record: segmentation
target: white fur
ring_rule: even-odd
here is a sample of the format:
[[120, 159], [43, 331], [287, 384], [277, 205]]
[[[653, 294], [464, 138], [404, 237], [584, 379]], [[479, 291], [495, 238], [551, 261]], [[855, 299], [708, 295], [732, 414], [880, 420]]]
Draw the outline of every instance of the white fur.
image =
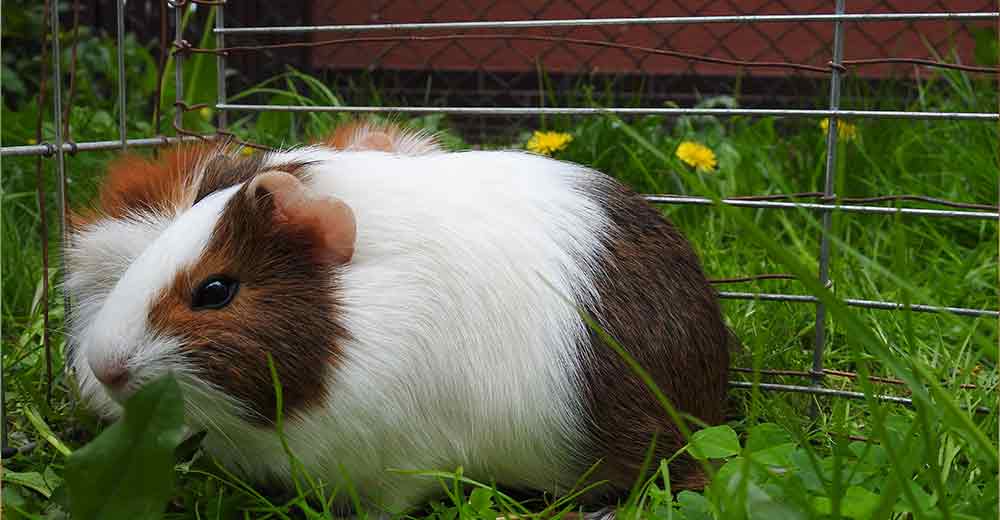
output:
[[74, 233], [73, 239], [67, 246], [66, 254], [71, 265], [64, 282], [64, 288], [74, 295], [74, 316], [82, 324], [92, 322], [108, 295], [131, 264], [139, 255], [170, 223], [168, 219], [152, 214], [144, 214], [121, 220], [101, 219]]
[[[92, 324], [112, 290], [129, 266], [170, 222], [151, 213], [121, 220], [101, 219], [75, 232], [65, 251], [68, 269], [63, 282], [65, 291], [73, 296], [71, 311], [67, 321], [67, 328], [71, 343], [78, 351], [80, 342], [87, 336], [84, 331]], [[116, 416], [120, 411], [119, 405], [108, 396], [104, 388], [100, 385], [86, 361], [86, 356], [77, 351], [69, 361], [76, 375], [83, 400], [98, 413], [104, 416]]]
[[[74, 315], [70, 321], [73, 340], [78, 351], [72, 363], [78, 378], [82, 397], [101, 413], [114, 416], [120, 410], [93, 374], [118, 363], [124, 363], [133, 381], [143, 381], [172, 368], [184, 371], [175, 361], [178, 343], [174, 338], [154, 336], [148, 329], [148, 315], [156, 297], [170, 284], [176, 273], [197, 260], [207, 244], [214, 225], [225, 203], [239, 187], [232, 187], [209, 196], [168, 224], [155, 218], [99, 221], [74, 239], [75, 248], [71, 256], [72, 274], [66, 282], [74, 297]], [[125, 270], [121, 264], [130, 262]]]
[[[329, 398], [322, 407], [286, 424], [288, 444], [312, 476], [332, 486], [342, 484], [345, 473], [366, 500], [395, 512], [439, 489], [437, 481], [385, 470], [454, 470], [461, 465], [469, 477], [552, 490], [567, 489], [580, 475], [578, 452], [586, 429], [579, 376], [587, 355], [587, 332], [573, 306], [595, 301], [601, 240], [609, 231], [608, 215], [583, 189], [594, 179], [584, 168], [520, 152], [464, 152], [405, 156], [376, 152], [335, 152], [317, 146], [269, 155], [264, 166], [311, 160], [309, 186], [320, 193], [340, 198], [353, 209], [357, 223], [357, 241], [353, 260], [340, 270], [340, 318], [352, 337], [340, 347], [345, 357], [331, 374]], [[179, 216], [132, 264], [81, 333], [82, 352], [92, 365], [115, 356], [169, 358], [170, 338], [149, 338], [144, 315], [150, 299], [182, 266], [197, 259], [227, 194], [221, 193]], [[205, 447], [226, 464], [254, 479], [290, 479], [289, 464], [273, 431], [247, 425], [226, 411], [225, 399], [208, 388], [187, 396], [201, 412], [192, 422], [211, 428]]]

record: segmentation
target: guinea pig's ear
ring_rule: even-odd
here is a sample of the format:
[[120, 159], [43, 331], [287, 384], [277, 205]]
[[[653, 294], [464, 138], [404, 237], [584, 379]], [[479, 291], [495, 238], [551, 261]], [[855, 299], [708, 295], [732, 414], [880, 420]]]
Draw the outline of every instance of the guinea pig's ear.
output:
[[356, 223], [354, 213], [346, 203], [336, 198], [318, 194], [307, 187], [294, 175], [280, 171], [269, 171], [257, 175], [248, 185], [246, 195], [252, 198], [257, 210], [267, 212], [275, 225], [305, 237], [312, 244], [312, 252], [318, 261], [339, 264], [347, 263], [353, 257], [356, 234]]

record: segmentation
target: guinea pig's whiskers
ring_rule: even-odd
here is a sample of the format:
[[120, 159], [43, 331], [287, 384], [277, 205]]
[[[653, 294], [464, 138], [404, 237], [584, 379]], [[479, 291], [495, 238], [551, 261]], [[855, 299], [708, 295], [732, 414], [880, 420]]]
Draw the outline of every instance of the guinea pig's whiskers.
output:
[[[247, 456], [231, 436], [227, 433], [227, 429], [218, 423], [214, 415], [204, 410], [198, 403], [196, 399], [185, 399], [186, 410], [203, 426], [211, 432], [215, 433], [227, 443], [232, 449], [232, 453], [238, 454], [244, 464], [250, 463]], [[190, 388], [195, 392], [202, 394], [202, 396], [207, 396], [207, 392], [201, 389], [195, 388]]]
[[72, 342], [75, 344], [79, 344], [80, 336], [76, 334], [71, 332], [69, 329], [51, 326], [45, 328], [50, 334], [55, 335], [62, 335], [64, 339], [67, 343]]

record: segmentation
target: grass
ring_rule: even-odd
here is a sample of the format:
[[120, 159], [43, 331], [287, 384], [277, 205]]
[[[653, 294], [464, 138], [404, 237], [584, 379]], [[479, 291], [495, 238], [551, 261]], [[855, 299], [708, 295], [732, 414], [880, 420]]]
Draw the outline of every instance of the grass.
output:
[[[980, 518], [997, 517], [997, 319], [848, 308], [832, 296], [997, 309], [997, 223], [993, 221], [836, 213], [833, 218], [830, 291], [818, 285], [815, 277], [821, 228], [817, 215], [808, 211], [667, 205], [662, 210], [694, 243], [711, 278], [760, 273], [794, 273], [799, 280], [765, 280], [724, 289], [814, 295], [828, 303], [830, 315], [824, 359], [827, 368], [906, 380], [905, 386], [876, 384], [869, 380], [826, 377], [826, 386], [865, 391], [865, 400], [831, 399], [739, 389], [731, 390], [731, 422], [694, 438], [692, 450], [719, 468], [705, 492], [670, 494], [667, 467], [649, 460], [656, 473], [641, 483], [620, 511], [662, 518]], [[60, 518], [71, 508], [63, 482], [73, 484], [72, 457], [86, 457], [81, 447], [107, 428], [73, 407], [62, 373], [62, 299], [53, 282], [47, 295], [40, 290], [43, 276], [58, 281], [58, 216], [51, 160], [43, 160], [52, 250], [48, 274], [41, 269], [34, 158], [12, 158], [3, 160], [3, 375], [12, 445], [37, 444], [4, 462], [3, 504], [11, 518]], [[710, 197], [822, 191], [826, 138], [814, 120], [679, 118], [642, 117], [624, 120], [609, 116], [580, 119], [553, 116], [535, 122], [518, 142], [487, 145], [522, 147], [533, 127], [570, 133], [574, 140], [556, 157], [594, 166], [646, 193], [678, 193]], [[996, 205], [998, 190], [998, 127], [989, 123], [950, 121], [858, 120], [857, 137], [838, 146], [837, 195], [859, 197], [909, 193]], [[269, 493], [225, 472], [189, 442], [177, 448], [167, 518], [312, 518], [326, 515], [328, 498], [305, 478], [293, 493]], [[815, 322], [813, 305], [778, 302], [724, 300], [725, 316], [745, 345], [734, 360], [735, 367], [807, 369], [811, 364]], [[574, 510], [573, 498], [511, 496], [487, 482], [473, 482], [457, 468], [430, 468], [413, 478], [439, 478], [443, 497], [412, 514], [418, 518], [495, 518], [504, 513], [558, 515]], [[864, 108], [990, 112], [996, 108], [995, 88], [960, 74], [944, 73], [921, 85], [916, 100], [905, 105], [849, 82]], [[270, 114], [233, 120], [232, 128], [244, 139], [272, 145], [293, 143], [323, 133], [341, 120], [331, 114]], [[291, 104], [336, 104], [340, 97], [310, 76], [291, 71], [235, 96]], [[88, 201], [112, 152], [67, 156], [70, 200]], [[105, 139], [115, 136], [113, 112], [95, 96], [73, 112], [76, 140]], [[33, 135], [35, 108], [26, 100], [3, 113], [3, 144], [23, 144]], [[673, 156], [678, 143], [687, 140], [703, 143], [718, 155], [717, 171], [699, 173]], [[51, 400], [47, 400], [41, 300], [48, 301], [56, 378]], [[448, 147], [466, 148], [443, 117], [407, 119], [407, 124], [443, 132]], [[804, 384], [806, 379], [733, 373], [733, 379]], [[872, 400], [874, 393], [911, 396], [914, 409]], [[601, 95], [581, 87], [575, 105], [600, 105]], [[185, 124], [208, 131], [211, 114], [194, 113]], [[149, 98], [151, 85], [137, 80], [129, 99]], [[132, 121], [129, 136], [148, 135], [151, 123]], [[966, 411], [974, 405], [991, 409], [986, 415]], [[737, 100], [721, 98], [705, 102], [731, 104]]]

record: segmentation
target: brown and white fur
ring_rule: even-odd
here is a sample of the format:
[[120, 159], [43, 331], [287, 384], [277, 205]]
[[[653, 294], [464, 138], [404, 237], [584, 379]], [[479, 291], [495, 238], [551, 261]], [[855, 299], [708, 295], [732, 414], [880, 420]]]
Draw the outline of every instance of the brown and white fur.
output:
[[[587, 468], [601, 460], [595, 478], [611, 481], [591, 498], [611, 504], [634, 483], [652, 437], [657, 434], [656, 455], [669, 456], [684, 443], [682, 437], [650, 392], [609, 347], [587, 327], [577, 310], [585, 310], [641, 364], [678, 409], [713, 425], [723, 420], [728, 361], [727, 334], [715, 296], [689, 243], [662, 215], [613, 179], [584, 167], [518, 151], [445, 153], [428, 137], [387, 126], [357, 125], [341, 129], [318, 145], [245, 157], [224, 146], [180, 147], [158, 161], [128, 156], [111, 166], [97, 208], [75, 217], [66, 288], [75, 303], [69, 322], [73, 346], [69, 361], [89, 406], [110, 418], [120, 412], [120, 403], [150, 379], [172, 370], [182, 383], [191, 428], [208, 430], [204, 447], [227, 466], [253, 481], [289, 484], [290, 466], [274, 431], [275, 399], [266, 357], [272, 355], [283, 388], [286, 440], [309, 472], [333, 488], [348, 476], [367, 504], [393, 514], [429, 498], [439, 489], [435, 481], [388, 470], [464, 470], [465, 475], [509, 487], [561, 492], [570, 488]], [[216, 274], [239, 283], [231, 302], [220, 308], [196, 308], [192, 295]], [[704, 477], [694, 461], [680, 456], [670, 470], [676, 488], [700, 487]]]

